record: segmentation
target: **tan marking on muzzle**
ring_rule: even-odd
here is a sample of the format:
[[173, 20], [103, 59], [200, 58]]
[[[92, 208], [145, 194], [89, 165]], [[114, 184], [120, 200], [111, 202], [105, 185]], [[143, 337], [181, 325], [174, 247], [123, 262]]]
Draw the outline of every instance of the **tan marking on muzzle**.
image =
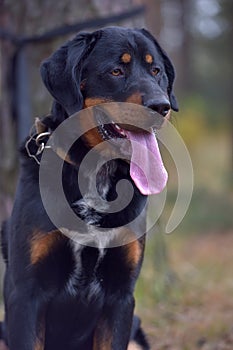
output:
[[142, 96], [140, 92], [136, 92], [134, 93], [130, 96], [127, 98], [125, 102], [137, 104], [142, 105]]
[[114, 102], [109, 99], [101, 97], [89, 97], [91, 98], [86, 98], [84, 101], [83, 109], [84, 107], [84, 109], [89, 107], [93, 107], [93, 106], [109, 102]]

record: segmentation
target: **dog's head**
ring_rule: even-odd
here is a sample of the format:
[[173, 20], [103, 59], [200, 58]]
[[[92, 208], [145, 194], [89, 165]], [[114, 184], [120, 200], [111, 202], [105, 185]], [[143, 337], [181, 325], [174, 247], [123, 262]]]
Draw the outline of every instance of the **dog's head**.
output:
[[81, 33], [58, 49], [53, 55], [43, 62], [41, 69], [42, 78], [47, 88], [57, 103], [61, 105], [69, 116], [83, 108], [104, 102], [114, 101], [138, 103], [150, 108], [165, 116], [171, 108], [177, 112], [178, 108], [172, 89], [175, 76], [173, 66], [169, 58], [151, 34], [144, 29], [137, 30], [115, 27], [110, 27], [91, 33]]
[[[42, 78], [47, 88], [55, 100], [53, 110], [59, 123], [72, 114], [86, 108], [109, 102], [127, 102], [144, 106], [156, 112], [154, 116], [167, 117], [171, 109], [178, 111], [178, 106], [173, 91], [173, 84], [175, 76], [173, 65], [167, 55], [149, 32], [144, 29], [140, 30], [115, 27], [110, 27], [90, 33], [81, 33], [64, 45], [42, 64], [41, 69]], [[107, 138], [128, 137], [132, 144], [139, 141], [136, 128], [132, 133], [131, 127], [125, 129], [125, 124], [133, 124], [125, 122], [123, 114], [121, 121], [118, 117], [109, 121], [109, 124], [105, 122], [100, 123], [99, 128], [93, 128], [92, 132], [86, 135], [89, 145], [94, 146]], [[152, 153], [156, 151], [150, 135], [140, 140]], [[152, 119], [151, 126], [154, 124]]]

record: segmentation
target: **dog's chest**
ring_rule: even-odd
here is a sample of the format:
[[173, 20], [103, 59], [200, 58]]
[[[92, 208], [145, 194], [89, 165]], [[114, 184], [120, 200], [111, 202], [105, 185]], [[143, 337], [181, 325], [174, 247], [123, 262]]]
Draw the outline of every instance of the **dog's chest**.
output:
[[103, 278], [101, 275], [101, 269], [100, 267], [105, 255], [105, 250], [92, 247], [85, 246], [71, 240], [70, 245], [74, 263], [73, 268], [66, 285], [66, 289], [69, 294], [73, 296], [82, 296], [85, 300], [90, 301], [94, 298], [98, 298], [99, 293], [101, 293], [102, 289]]

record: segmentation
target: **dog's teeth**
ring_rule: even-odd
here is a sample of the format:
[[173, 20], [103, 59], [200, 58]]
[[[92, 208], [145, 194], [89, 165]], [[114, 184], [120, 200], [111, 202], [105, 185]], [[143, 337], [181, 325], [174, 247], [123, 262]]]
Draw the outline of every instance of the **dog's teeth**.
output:
[[118, 131], [121, 135], [125, 136], [125, 133], [123, 129], [121, 128], [116, 124], [115, 126]]
[[125, 134], [123, 129], [120, 127], [118, 126], [120, 125], [115, 124], [116, 129], [122, 134]]

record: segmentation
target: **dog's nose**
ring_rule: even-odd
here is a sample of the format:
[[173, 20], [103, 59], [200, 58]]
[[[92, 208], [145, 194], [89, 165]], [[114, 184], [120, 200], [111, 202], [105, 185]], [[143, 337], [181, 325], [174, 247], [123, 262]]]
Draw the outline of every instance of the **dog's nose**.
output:
[[144, 105], [149, 108], [157, 112], [163, 116], [166, 116], [169, 111], [171, 107], [169, 102], [168, 100], [158, 101], [152, 99], [152, 100], [147, 101]]

